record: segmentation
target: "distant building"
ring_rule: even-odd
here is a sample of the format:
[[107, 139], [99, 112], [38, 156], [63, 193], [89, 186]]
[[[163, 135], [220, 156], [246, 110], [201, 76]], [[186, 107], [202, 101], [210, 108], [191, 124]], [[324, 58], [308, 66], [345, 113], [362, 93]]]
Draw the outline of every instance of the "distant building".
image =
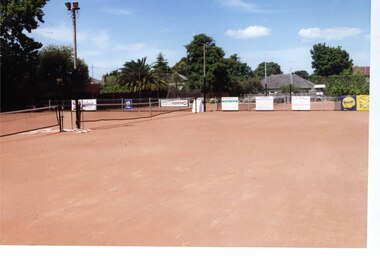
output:
[[[302, 93], [308, 93], [309, 91], [314, 89], [314, 83], [311, 82], [295, 74], [281, 74], [279, 75], [272, 75], [267, 77], [267, 81], [268, 91], [272, 93], [279, 92], [281, 92], [282, 87], [290, 85], [292, 83], [295, 88], [297, 88], [298, 91]], [[261, 80], [261, 83], [264, 89], [265, 87], [265, 78]]]
[[92, 98], [96, 98], [100, 93], [100, 86], [102, 82], [101, 81], [94, 78], [90, 77], [90, 83], [85, 86], [84, 91], [85, 94]]
[[352, 72], [355, 73], [355, 72], [359, 72], [366, 76], [370, 76], [370, 67], [368, 66], [358, 67], [360, 66], [356, 66], [352, 68]]

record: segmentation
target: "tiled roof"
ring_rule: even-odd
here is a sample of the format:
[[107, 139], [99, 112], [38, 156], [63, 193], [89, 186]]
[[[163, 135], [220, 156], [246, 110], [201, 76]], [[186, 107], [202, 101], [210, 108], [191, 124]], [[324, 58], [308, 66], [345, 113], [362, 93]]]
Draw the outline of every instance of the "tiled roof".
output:
[[[282, 74], [278, 75], [272, 75], [267, 77], [267, 82], [268, 88], [273, 89], [278, 89], [284, 86], [291, 84], [291, 74]], [[302, 89], [313, 89], [315, 84], [295, 74], [292, 74], [293, 84], [296, 87]], [[265, 86], [265, 79], [262, 79], [261, 82], [262, 85]]]

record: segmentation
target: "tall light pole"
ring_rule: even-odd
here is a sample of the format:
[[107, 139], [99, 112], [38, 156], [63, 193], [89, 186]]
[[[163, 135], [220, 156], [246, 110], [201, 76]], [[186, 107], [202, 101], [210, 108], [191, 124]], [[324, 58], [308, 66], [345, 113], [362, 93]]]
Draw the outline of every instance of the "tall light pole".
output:
[[290, 104], [292, 101], [292, 92], [293, 78], [292, 71], [290, 67]]
[[207, 103], [206, 98], [206, 53], [205, 55], [206, 49], [206, 42], [203, 42], [203, 83], [204, 99], [204, 112], [206, 112], [206, 107]]
[[74, 51], [74, 66], [73, 75], [72, 77], [74, 86], [76, 90], [75, 104], [76, 108], [76, 125], [77, 129], [80, 129], [81, 123], [80, 117], [80, 113], [79, 100], [78, 101], [79, 95], [79, 90], [77, 82], [77, 50], [76, 29], [76, 12], [80, 9], [79, 7], [79, 3], [76, 1], [72, 2], [66, 2], [65, 5], [67, 8], [67, 10], [71, 12], [72, 19], [73, 25], [73, 31]]
[[264, 62], [265, 64], [265, 96], [268, 96], [267, 79], [267, 67], [266, 62]]

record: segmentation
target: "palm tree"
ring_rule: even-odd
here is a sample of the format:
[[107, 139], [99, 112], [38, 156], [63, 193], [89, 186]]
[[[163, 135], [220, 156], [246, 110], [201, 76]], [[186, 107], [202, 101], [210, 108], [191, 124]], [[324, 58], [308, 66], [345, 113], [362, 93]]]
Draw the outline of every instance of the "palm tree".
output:
[[125, 63], [123, 68], [121, 70], [121, 74], [118, 79], [118, 83], [125, 85], [129, 88], [131, 92], [139, 92], [147, 90], [155, 91], [155, 90], [159, 91], [160, 85], [165, 84], [165, 82], [160, 79], [150, 65], [146, 64], [146, 57], [137, 60], [137, 62], [133, 60]]

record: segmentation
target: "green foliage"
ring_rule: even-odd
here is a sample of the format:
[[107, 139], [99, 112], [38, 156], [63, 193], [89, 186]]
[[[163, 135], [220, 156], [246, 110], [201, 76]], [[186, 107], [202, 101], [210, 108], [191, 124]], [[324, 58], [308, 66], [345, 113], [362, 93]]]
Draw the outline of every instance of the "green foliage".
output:
[[172, 67], [172, 72], [186, 76], [187, 74], [187, 72], [188, 66], [186, 57], [184, 57]]
[[310, 52], [312, 56], [312, 66], [314, 70], [314, 74], [321, 76], [326, 76], [346, 74], [351, 74], [352, 66], [353, 66], [353, 62], [348, 53], [344, 50], [342, 50], [340, 46], [336, 48], [326, 46], [326, 44], [315, 44]]
[[[267, 62], [266, 65], [267, 72], [267, 76], [281, 74], [283, 74], [280, 65], [274, 62]], [[265, 62], [263, 62], [258, 65], [258, 66], [253, 72], [253, 77], [254, 77], [259, 80], [263, 79], [265, 76]]]
[[[116, 72], [106, 75], [106, 83], [101, 89], [101, 93], [110, 92], [132, 92], [170, 90], [174, 89], [178, 92], [178, 85], [186, 89], [203, 89], [204, 53], [205, 49], [206, 61], [206, 70], [207, 92], [214, 93], [229, 92], [234, 94], [239, 93], [249, 93], [258, 91], [261, 87], [257, 81], [244, 82], [252, 79], [253, 73], [251, 69], [246, 63], [242, 63], [236, 53], [228, 58], [224, 58], [224, 51], [215, 45], [215, 41], [210, 37], [203, 34], [195, 35], [191, 42], [185, 46], [187, 51], [187, 56], [179, 61], [171, 68], [161, 52], [158, 56], [155, 63], [151, 66], [146, 63], [146, 58], [135, 61], [126, 62], [120, 74]], [[180, 76], [186, 76], [187, 80], [182, 77]], [[168, 88], [170, 84], [172, 88]]]
[[74, 97], [76, 90], [83, 91], [83, 89], [89, 82], [89, 74], [88, 67], [83, 60], [79, 59], [77, 61], [77, 72], [75, 85], [73, 79], [74, 72], [73, 61], [74, 63], [73, 54], [73, 49], [68, 46], [61, 46], [51, 45], [42, 49], [39, 53], [39, 61], [37, 71], [39, 86], [38, 84], [39, 95], [52, 96], [58, 95], [61, 97]]
[[233, 91], [231, 92], [233, 95], [250, 94], [255, 94], [263, 91], [263, 87], [260, 81], [252, 78], [246, 80], [240, 81], [233, 87]]
[[293, 73], [307, 80], [309, 80], [309, 74], [308, 72], [304, 70], [299, 70], [301, 71], [297, 71]]
[[100, 92], [101, 94], [106, 93], [130, 93], [132, 92], [131, 88], [124, 86], [119, 84], [119, 78], [118, 80], [119, 74], [118, 70], [115, 70], [103, 76], [104, 82], [101, 86], [100, 88]]
[[253, 76], [253, 72], [251, 68], [246, 63], [242, 63], [239, 58], [237, 54], [232, 54], [229, 58], [225, 59], [225, 62], [228, 68], [228, 72], [232, 80], [237, 81], [244, 81], [252, 78]]
[[364, 75], [360, 73], [355, 73], [351, 75], [335, 75], [327, 77], [316, 76], [312, 76], [311, 79], [312, 82], [318, 84], [324, 84], [327, 86], [325, 91], [326, 95], [336, 96], [345, 95], [369, 95], [369, 83]]
[[5, 110], [23, 106], [31, 103], [26, 100], [34, 97], [35, 73], [35, 69], [37, 62], [37, 54], [42, 45], [26, 35], [38, 27], [38, 23], [43, 21], [44, 14], [42, 10], [47, 1], [45, 0], [26, 0], [22, 1], [10, 0], [2, 0], [0, 7], [0, 21], [1, 27], [0, 31], [1, 51], [1, 110]]
[[288, 84], [290, 85], [282, 86], [280, 87], [281, 93], [288, 93], [292, 92], [293, 93], [297, 93], [299, 92], [299, 88], [295, 87], [297, 86], [292, 85]]
[[100, 92], [101, 94], [110, 93], [129, 93], [131, 92], [130, 88], [126, 87], [127, 86], [122, 86], [118, 84], [103, 84], [102, 86], [101, 84]]
[[205, 48], [206, 76], [207, 86], [206, 90], [212, 93], [221, 94], [221, 92], [229, 92], [233, 94], [246, 90], [239, 83], [250, 79], [253, 77], [253, 73], [250, 67], [246, 63], [242, 63], [236, 53], [228, 58], [224, 58], [225, 54], [222, 48], [216, 46], [215, 41], [210, 37], [204, 34], [200, 34], [195, 36], [190, 44], [186, 45], [187, 53], [186, 64], [183, 59], [172, 68], [186, 67], [186, 74], [189, 79], [188, 84], [190, 89], [199, 89], [203, 88], [204, 50]]
[[[222, 63], [224, 56], [224, 52], [221, 48], [216, 46], [214, 40], [204, 34], [200, 34], [194, 36], [191, 43], [185, 46], [187, 53], [187, 73], [189, 80], [189, 87], [192, 89], [198, 89], [203, 87], [204, 51], [204, 47], [206, 52], [205, 56], [206, 56], [205, 64], [206, 68], [206, 77], [208, 88], [213, 87], [212, 88], [217, 90], [224, 85], [218, 83], [224, 81], [226, 75], [222, 72], [227, 72], [223, 63]], [[221, 75], [221, 77], [215, 77], [215, 75]]]
[[164, 57], [162, 53], [159, 53], [154, 64], [152, 68], [158, 77], [158, 78], [162, 80], [167, 81], [169, 80], [169, 75], [171, 71], [171, 69], [168, 64], [168, 62]]
[[126, 91], [132, 92], [153, 91], [157, 91], [159, 97], [159, 90], [166, 86], [166, 82], [162, 79], [160, 77], [150, 65], [146, 64], [146, 57], [134, 61], [126, 62], [121, 70], [120, 76], [118, 78], [118, 83], [127, 87]]

